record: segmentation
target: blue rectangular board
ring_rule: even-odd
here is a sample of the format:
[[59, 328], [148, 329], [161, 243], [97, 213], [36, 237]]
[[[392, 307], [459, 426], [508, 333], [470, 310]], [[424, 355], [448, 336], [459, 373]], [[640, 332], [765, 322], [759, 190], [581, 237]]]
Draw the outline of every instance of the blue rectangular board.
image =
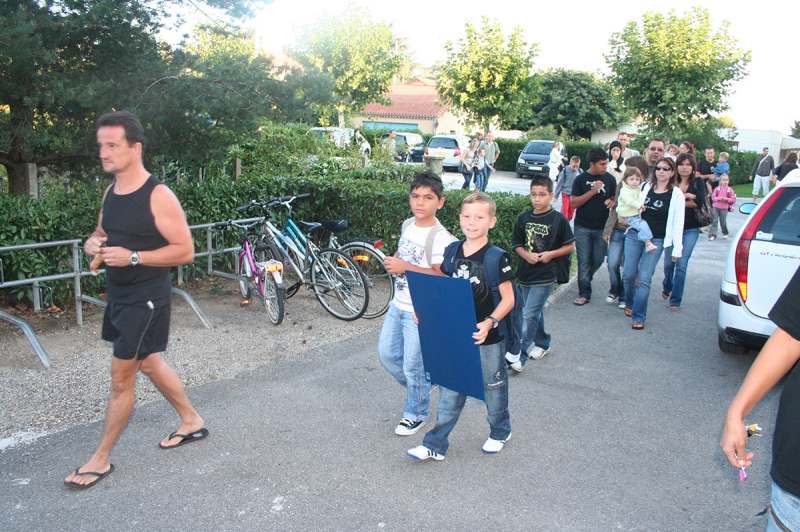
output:
[[425, 370], [429, 374], [431, 382], [465, 395], [485, 401], [483, 379], [479, 347], [472, 336], [477, 329], [472, 289], [469, 280], [410, 272], [406, 273], [415, 312], [419, 320], [418, 327]]

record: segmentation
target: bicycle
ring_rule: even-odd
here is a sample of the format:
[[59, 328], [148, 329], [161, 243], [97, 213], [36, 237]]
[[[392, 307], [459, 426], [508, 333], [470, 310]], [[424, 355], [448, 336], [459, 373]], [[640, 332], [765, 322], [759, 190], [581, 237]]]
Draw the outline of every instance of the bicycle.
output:
[[363, 237], [342, 237], [343, 243], [339, 244], [339, 238], [335, 235], [345, 230], [348, 226], [347, 220], [319, 220], [322, 227], [330, 232], [328, 247], [340, 250], [352, 258], [359, 266], [365, 275], [369, 285], [369, 307], [362, 317], [370, 319], [385, 315], [394, 296], [394, 278], [386, 269], [384, 262], [385, 255], [378, 249], [382, 246], [382, 239]]
[[[276, 198], [260, 202], [254, 200], [247, 204], [236, 208], [238, 212], [259, 208], [264, 215], [262, 240], [272, 244], [264, 253], [279, 253], [279, 257], [273, 257], [283, 263], [284, 298], [290, 298], [298, 291], [301, 285], [312, 291], [325, 310], [335, 317], [348, 322], [363, 316], [369, 304], [369, 291], [367, 278], [357, 264], [346, 254], [336, 249], [328, 248], [320, 248], [310, 239], [310, 235], [322, 227], [321, 223], [297, 221], [292, 220], [292, 202], [297, 199], [308, 198], [310, 193]], [[270, 209], [279, 205], [284, 206], [288, 211], [282, 230], [271, 222]]]
[[282, 262], [277, 259], [280, 255], [271, 242], [261, 239], [259, 234], [247, 231], [258, 224], [263, 223], [263, 219], [258, 221], [244, 224], [231, 220], [214, 224], [214, 227], [221, 227], [234, 226], [245, 230], [245, 236], [242, 242], [242, 250], [238, 255], [236, 263], [236, 275], [240, 277], [240, 290], [245, 301], [249, 301], [254, 292], [263, 302], [269, 318], [274, 325], [279, 325], [284, 317], [284, 285], [282, 276], [283, 266]]

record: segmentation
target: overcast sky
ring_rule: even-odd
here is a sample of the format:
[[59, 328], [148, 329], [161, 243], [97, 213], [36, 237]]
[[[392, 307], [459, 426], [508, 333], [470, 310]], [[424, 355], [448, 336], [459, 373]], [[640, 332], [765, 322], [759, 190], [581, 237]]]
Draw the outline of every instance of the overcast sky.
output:
[[[540, 54], [535, 63], [536, 68], [560, 67], [570, 69], [608, 72], [603, 55], [609, 51], [608, 41], [611, 34], [621, 30], [629, 20], [640, 21], [646, 10], [686, 12], [695, 4], [707, 8], [716, 27], [725, 19], [731, 23], [729, 31], [739, 42], [740, 48], [753, 51], [748, 76], [733, 86], [734, 93], [729, 99], [730, 110], [726, 112], [740, 129], [766, 129], [788, 134], [795, 120], [800, 120], [800, 98], [797, 94], [798, 82], [798, 23], [800, 19], [800, 1], [780, 2], [772, 0], [746, 4], [727, 0], [706, 0], [702, 3], [685, 0], [668, 0], [654, 3], [636, 2], [626, 3], [574, 1], [535, 3], [505, 0], [463, 0], [450, 2], [370, 2], [368, 8], [360, 8], [370, 13], [372, 18], [392, 25], [395, 34], [406, 39], [418, 62], [428, 66], [445, 58], [444, 45], [447, 40], [458, 41], [467, 19], [478, 23], [481, 15], [498, 18], [507, 34], [516, 24], [521, 26], [528, 42], [538, 42]], [[325, 10], [330, 13], [340, 12], [347, 8], [348, 0], [275, 0], [273, 4], [266, 6], [251, 24], [263, 32], [266, 47], [282, 48], [294, 41], [296, 28], [311, 22]]]

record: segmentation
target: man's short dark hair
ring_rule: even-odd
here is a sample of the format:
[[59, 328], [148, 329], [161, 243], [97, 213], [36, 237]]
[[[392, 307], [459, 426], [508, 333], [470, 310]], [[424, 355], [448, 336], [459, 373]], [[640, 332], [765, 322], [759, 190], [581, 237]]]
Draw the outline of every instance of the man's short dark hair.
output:
[[589, 150], [587, 156], [587, 160], [589, 164], [596, 163], [604, 160], [608, 160], [609, 156], [603, 148], [598, 147], [594, 147]]
[[439, 176], [429, 169], [415, 176], [415, 177], [411, 184], [410, 189], [411, 192], [420, 187], [428, 187], [441, 199], [443, 196], [443, 189], [444, 191], [443, 183], [440, 176]]
[[138, 116], [128, 111], [117, 111], [101, 115], [95, 123], [97, 128], [112, 126], [123, 126], [125, 133], [125, 137], [129, 146], [141, 142], [143, 149], [146, 143], [146, 140], [144, 131]]
[[531, 181], [530, 188], [531, 190], [535, 186], [539, 186], [546, 187], [548, 191], [552, 193], [554, 189], [553, 188], [553, 181], [547, 176], [534, 176]]
[[648, 145], [648, 146], [654, 142], [659, 142], [663, 145], [666, 146], [666, 142], [662, 139], [658, 138], [653, 138]]

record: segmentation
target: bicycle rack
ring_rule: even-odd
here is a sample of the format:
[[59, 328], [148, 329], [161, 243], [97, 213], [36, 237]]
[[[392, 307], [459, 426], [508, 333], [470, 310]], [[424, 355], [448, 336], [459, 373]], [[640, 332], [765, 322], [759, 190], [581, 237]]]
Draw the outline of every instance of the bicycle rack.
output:
[[[53, 291], [52, 287], [45, 285], [39, 285], [38, 281], [32, 284], [32, 299], [35, 313], [40, 313], [52, 307], [53, 299]], [[46, 295], [49, 294], [49, 302]]]

